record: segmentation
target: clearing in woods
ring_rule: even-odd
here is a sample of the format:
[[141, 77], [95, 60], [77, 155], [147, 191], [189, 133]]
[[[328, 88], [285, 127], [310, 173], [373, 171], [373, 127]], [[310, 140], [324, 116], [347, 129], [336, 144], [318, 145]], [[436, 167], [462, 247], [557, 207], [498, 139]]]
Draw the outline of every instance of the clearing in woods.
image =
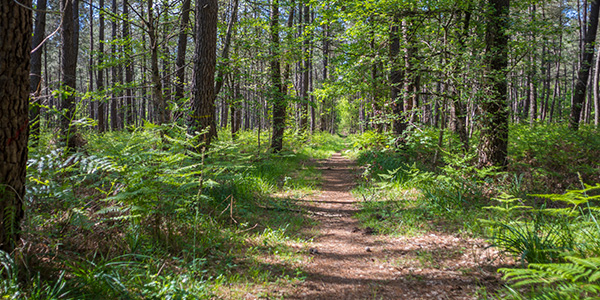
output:
[[429, 232], [420, 236], [393, 236], [378, 235], [370, 228], [363, 228], [353, 216], [357, 213], [359, 208], [350, 191], [354, 186], [356, 177], [354, 162], [336, 153], [330, 158], [318, 163], [323, 175], [322, 192], [303, 202], [306, 209], [318, 222], [317, 229], [318, 233], [306, 254], [312, 257], [304, 268], [306, 280], [284, 291], [282, 296], [287, 299], [478, 299], [486, 289], [494, 290], [501, 285], [500, 277], [496, 270], [503, 261], [495, 250], [491, 248], [481, 239], [465, 238], [455, 234], [436, 232]]

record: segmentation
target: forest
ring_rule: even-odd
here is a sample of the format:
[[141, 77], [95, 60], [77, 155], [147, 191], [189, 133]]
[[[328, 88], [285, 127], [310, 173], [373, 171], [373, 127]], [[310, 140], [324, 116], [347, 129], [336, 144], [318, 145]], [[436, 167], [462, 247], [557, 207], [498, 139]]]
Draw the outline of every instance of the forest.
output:
[[0, 0], [0, 295], [5, 299], [600, 299], [600, 51], [597, 42], [600, 0]]

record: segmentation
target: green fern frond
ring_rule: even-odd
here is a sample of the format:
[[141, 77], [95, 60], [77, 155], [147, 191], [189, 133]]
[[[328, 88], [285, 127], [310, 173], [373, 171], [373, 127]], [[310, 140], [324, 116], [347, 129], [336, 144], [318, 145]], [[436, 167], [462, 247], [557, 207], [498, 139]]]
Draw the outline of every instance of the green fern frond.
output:
[[[529, 286], [533, 289], [536, 297], [532, 299], [597, 299], [600, 292], [600, 261], [600, 257], [587, 258], [583, 258], [572, 256], [566, 256], [567, 263], [547, 264], [530, 264], [527, 269], [501, 269], [498, 271], [504, 273], [503, 279], [510, 281], [510, 286], [517, 288], [525, 286]], [[518, 289], [510, 289], [514, 291]]]

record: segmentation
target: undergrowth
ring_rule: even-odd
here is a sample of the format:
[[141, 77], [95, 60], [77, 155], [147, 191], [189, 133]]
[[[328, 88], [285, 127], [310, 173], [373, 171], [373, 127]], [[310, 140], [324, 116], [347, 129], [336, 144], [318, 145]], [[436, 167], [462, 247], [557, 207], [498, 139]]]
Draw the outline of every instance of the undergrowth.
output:
[[355, 192], [363, 208], [358, 215], [364, 226], [374, 228], [378, 233], [407, 235], [438, 231], [488, 238], [492, 246], [516, 258], [522, 268], [502, 269], [508, 287], [496, 295], [500, 298], [529, 299], [592, 299], [600, 292], [598, 264], [600, 228], [597, 221], [599, 186], [587, 185], [600, 181], [600, 136], [595, 128], [584, 126], [579, 132], [572, 132], [562, 125], [537, 125], [535, 126], [512, 126], [510, 130], [508, 166], [505, 170], [476, 167], [476, 155], [477, 135], [470, 141], [471, 147], [465, 152], [457, 136], [445, 130], [441, 132], [431, 128], [413, 128], [405, 137], [399, 138], [387, 133], [366, 132], [352, 137], [355, 148], [346, 154], [355, 157], [361, 167], [362, 179]]
[[[267, 147], [268, 135], [261, 135], [261, 146], [254, 132], [240, 132], [234, 141], [225, 131], [211, 146], [209, 151], [198, 153], [193, 151], [196, 141], [187, 134], [186, 128], [175, 125], [156, 126], [149, 123], [129, 132], [85, 133], [86, 147], [75, 153], [66, 152], [45, 136], [39, 146], [31, 149], [28, 167], [27, 215], [23, 228], [23, 245], [12, 254], [0, 253], [1, 275], [0, 291], [6, 299], [207, 299], [218, 297], [235, 299], [254, 285], [270, 285], [278, 282], [302, 280], [302, 252], [310, 239], [299, 230], [311, 221], [303, 215], [293, 198], [273, 195], [283, 194], [311, 193], [319, 183], [320, 176], [309, 160], [326, 157], [344, 146], [341, 138], [325, 134], [313, 136], [309, 142], [287, 137], [282, 153], [271, 154]], [[265, 257], [279, 261], [276, 268]]]

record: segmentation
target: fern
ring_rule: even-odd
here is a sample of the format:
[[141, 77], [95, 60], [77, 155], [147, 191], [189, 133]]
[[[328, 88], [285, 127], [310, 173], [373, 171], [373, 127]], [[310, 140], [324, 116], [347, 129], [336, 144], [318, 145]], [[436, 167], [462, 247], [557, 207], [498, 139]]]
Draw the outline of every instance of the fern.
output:
[[[509, 281], [511, 286], [510, 290], [513, 298], [522, 299], [597, 299], [600, 292], [600, 257], [586, 258], [571, 256], [564, 257], [568, 262], [564, 263], [546, 264], [530, 264], [528, 268], [524, 269], [500, 269], [499, 271], [504, 273], [504, 279]], [[517, 288], [530, 287], [529, 293], [525, 295]]]

